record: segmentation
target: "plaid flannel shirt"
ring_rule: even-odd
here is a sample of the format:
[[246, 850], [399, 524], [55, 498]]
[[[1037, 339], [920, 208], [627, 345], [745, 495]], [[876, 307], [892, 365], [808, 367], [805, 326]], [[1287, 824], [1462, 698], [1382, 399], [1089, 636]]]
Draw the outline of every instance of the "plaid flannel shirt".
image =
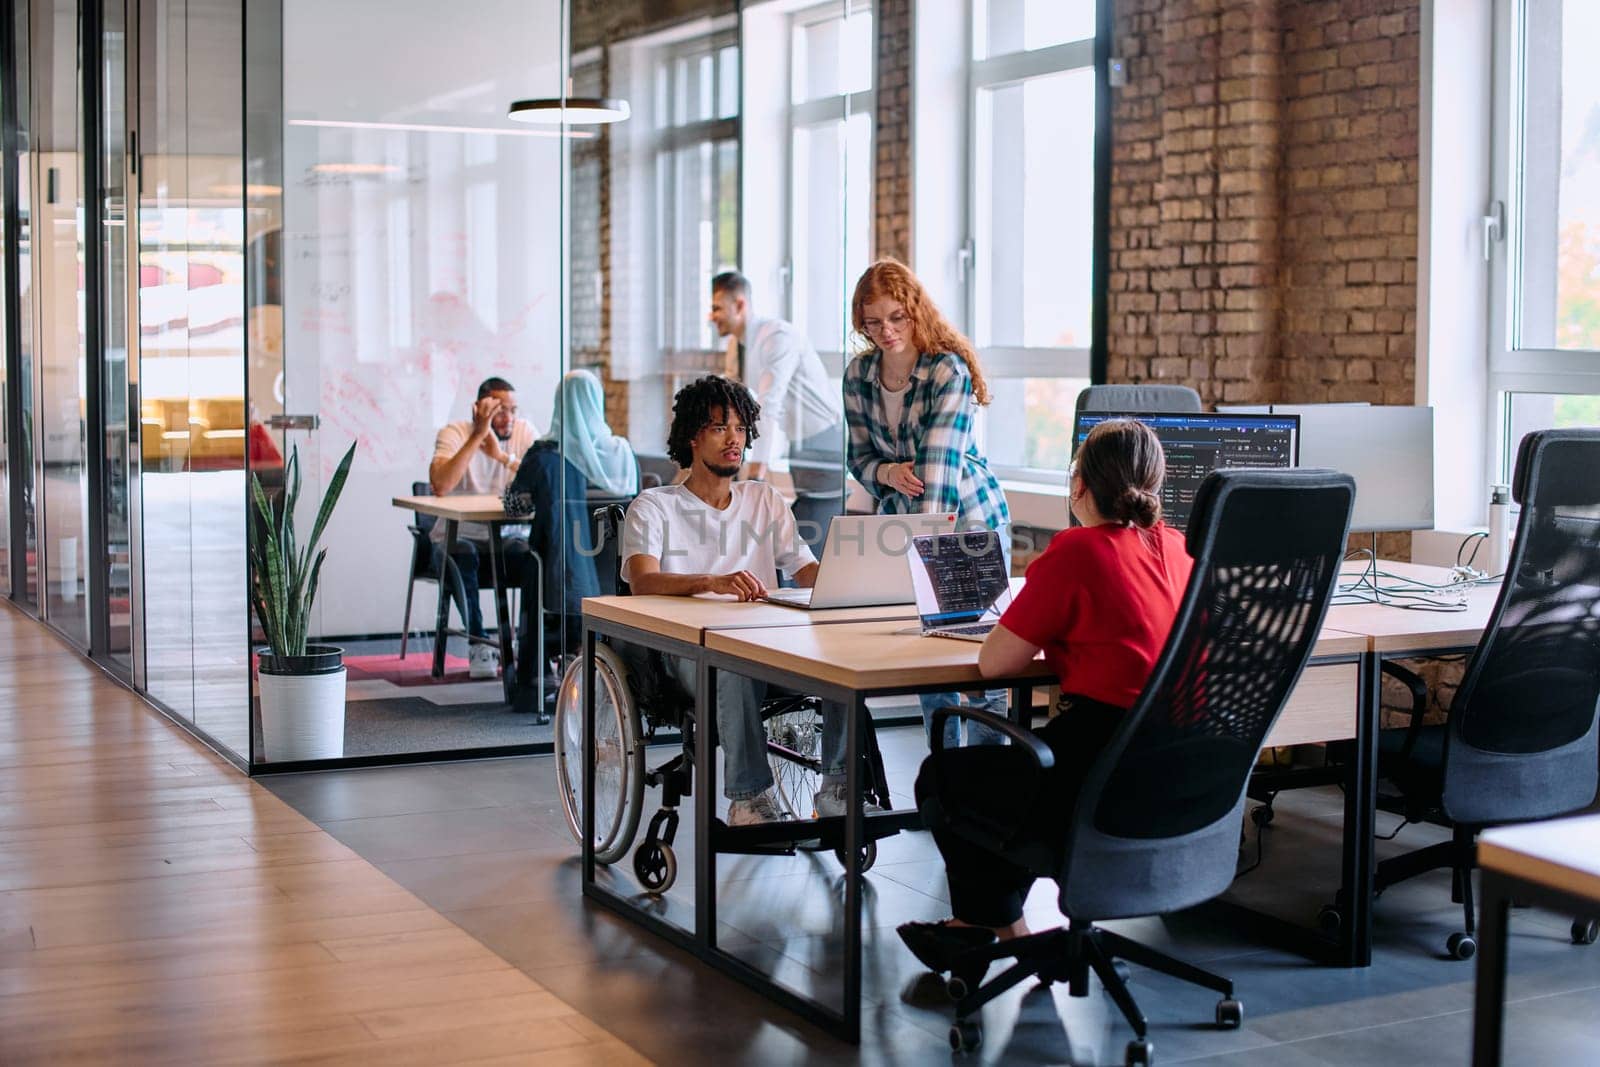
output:
[[[912, 369], [899, 426], [888, 426], [880, 384], [881, 352], [876, 350], [851, 360], [843, 380], [844, 405], [848, 427], [848, 465], [853, 476], [875, 498], [879, 514], [957, 513], [960, 527], [1004, 530], [1011, 522], [1003, 492], [974, 442], [973, 421], [976, 406], [970, 374], [961, 358], [951, 353], [921, 355]], [[910, 461], [924, 484], [922, 496], [913, 498], [880, 483], [876, 475], [881, 464]]]

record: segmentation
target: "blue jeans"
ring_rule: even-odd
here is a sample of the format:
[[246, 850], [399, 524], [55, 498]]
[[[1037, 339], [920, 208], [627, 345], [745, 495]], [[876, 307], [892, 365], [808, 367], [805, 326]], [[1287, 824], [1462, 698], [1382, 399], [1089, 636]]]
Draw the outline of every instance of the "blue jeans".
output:
[[[960, 705], [978, 708], [1002, 716], [1007, 716], [1008, 704], [1007, 692], [1003, 689], [993, 689], [978, 693], [960, 693], [952, 692], [925, 694], [919, 696], [927, 737], [932, 738], [932, 712], [939, 707]], [[969, 746], [1007, 744], [1006, 736], [985, 725], [951, 716], [945, 723], [944, 744], [947, 749], [960, 747], [962, 724], [966, 724], [966, 744]], [[1007, 572], [1011, 570], [1012, 551], [1009, 529], [999, 531]]]
[[[766, 749], [766, 733], [760, 717], [761, 705], [766, 696], [767, 684], [731, 672], [718, 671], [716, 688], [716, 734], [724, 753], [723, 792], [731, 800], [748, 800], [772, 788], [774, 781]], [[845, 714], [835, 705], [824, 701], [822, 731], [820, 741], [822, 767], [825, 774], [839, 774], [845, 771]], [[668, 660], [673, 675], [691, 696], [698, 694], [695, 667], [691, 661], [671, 655]]]

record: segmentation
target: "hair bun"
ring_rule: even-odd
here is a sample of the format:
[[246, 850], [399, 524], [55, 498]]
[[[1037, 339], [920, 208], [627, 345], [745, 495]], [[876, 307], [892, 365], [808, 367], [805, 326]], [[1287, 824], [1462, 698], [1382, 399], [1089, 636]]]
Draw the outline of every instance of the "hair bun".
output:
[[1147, 528], [1153, 526], [1160, 517], [1161, 507], [1159, 498], [1155, 493], [1134, 487], [1128, 487], [1122, 494], [1118, 502], [1119, 519], [1131, 522], [1141, 527]]

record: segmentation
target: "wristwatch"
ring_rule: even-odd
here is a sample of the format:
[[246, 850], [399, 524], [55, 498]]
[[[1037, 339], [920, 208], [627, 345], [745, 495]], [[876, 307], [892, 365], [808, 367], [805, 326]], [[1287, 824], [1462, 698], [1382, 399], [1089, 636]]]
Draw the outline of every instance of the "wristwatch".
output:
[[512, 457], [508, 454], [502, 454], [501, 461], [504, 466], [514, 474], [520, 469], [520, 462]]

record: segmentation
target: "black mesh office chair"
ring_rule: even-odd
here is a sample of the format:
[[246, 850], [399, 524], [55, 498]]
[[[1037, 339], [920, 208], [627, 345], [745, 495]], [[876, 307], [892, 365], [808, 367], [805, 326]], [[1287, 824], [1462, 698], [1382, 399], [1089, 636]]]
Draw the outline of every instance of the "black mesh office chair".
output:
[[[1446, 724], [1426, 725], [1416, 712], [1407, 726], [1380, 734], [1380, 774], [1401, 791], [1379, 803], [1414, 820], [1440, 821], [1453, 828], [1452, 840], [1383, 861], [1376, 870], [1377, 891], [1426, 871], [1446, 867], [1453, 871], [1452, 899], [1463, 904], [1465, 928], [1450, 935], [1446, 948], [1455, 959], [1469, 959], [1476, 950], [1471, 876], [1477, 831], [1487, 825], [1545, 819], [1583, 809], [1594, 801], [1600, 779], [1600, 729], [1597, 725], [1600, 679], [1600, 429], [1542, 431], [1525, 436], [1519, 445], [1512, 494], [1521, 505], [1520, 520], [1499, 598], [1455, 696]], [[1593, 943], [1600, 927], [1592, 918], [1579, 918], [1571, 928], [1574, 942]]]
[[[1198, 491], [1186, 539], [1195, 566], [1171, 632], [1144, 691], [1083, 782], [1064, 840], [1007, 840], [993, 822], [931, 794], [923, 806], [925, 818], [1059, 884], [1059, 906], [1072, 925], [970, 951], [952, 971], [949, 991], [959, 999], [950, 1042], [958, 1050], [977, 1046], [980, 1006], [1030, 976], [1068, 983], [1072, 996], [1087, 996], [1092, 968], [1136, 1033], [1126, 1050], [1128, 1063], [1150, 1063], [1146, 1021], [1112, 961], [1121, 958], [1220, 993], [1215, 1022], [1238, 1027], [1243, 1015], [1230, 981], [1093, 925], [1095, 921], [1170, 913], [1223, 893], [1234, 879], [1247, 780], [1262, 744], [1305, 666], [1323, 622], [1343, 552], [1355, 487], [1350, 476], [1333, 472], [1232, 470], [1210, 474]], [[937, 709], [932, 732], [936, 752], [943, 744], [943, 720], [954, 714], [978, 719], [1012, 736], [1034, 776], [1053, 765], [1051, 750], [1030, 731], [1000, 716], [967, 707]], [[977, 987], [988, 963], [1007, 957], [1017, 961], [995, 979]]]
[[1187, 386], [1154, 384], [1102, 384], [1089, 386], [1078, 395], [1076, 407], [1080, 411], [1138, 412], [1142, 413], [1165, 412], [1198, 412], [1202, 410], [1201, 398], [1195, 390]]

